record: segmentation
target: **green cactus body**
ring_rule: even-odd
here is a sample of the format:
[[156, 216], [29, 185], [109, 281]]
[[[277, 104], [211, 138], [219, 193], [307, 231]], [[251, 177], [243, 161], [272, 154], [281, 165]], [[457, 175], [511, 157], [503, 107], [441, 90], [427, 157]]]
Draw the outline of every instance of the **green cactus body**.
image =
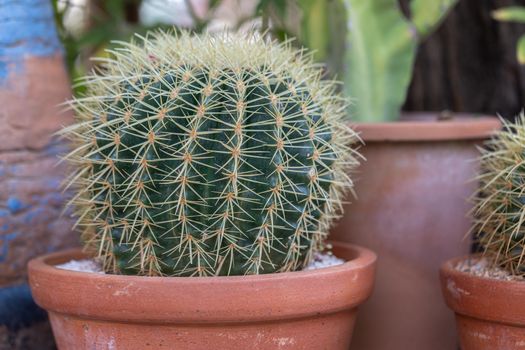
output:
[[254, 36], [225, 35], [221, 37], [177, 35], [160, 32], [141, 39], [139, 43], [124, 43], [105, 64], [102, 72], [86, 78], [87, 94], [71, 103], [77, 112], [78, 123], [64, 131], [78, 147], [68, 157], [74, 168], [70, 182], [78, 191], [72, 201], [88, 249], [97, 250], [107, 272], [146, 275], [192, 276], [254, 274], [298, 270], [310, 259], [313, 251], [321, 246], [331, 223], [340, 213], [341, 196], [351, 185], [347, 172], [357, 164], [355, 151], [350, 147], [357, 137], [343, 122], [345, 102], [334, 93], [334, 83], [320, 80], [320, 71], [310, 59], [286, 46], [267, 42]]
[[482, 170], [480, 177], [480, 191], [474, 195], [475, 206], [474, 211], [475, 224], [473, 228], [486, 252], [498, 265], [503, 266], [510, 272], [515, 275], [525, 276], [525, 116], [521, 115], [515, 123], [504, 122], [505, 129], [500, 132], [487, 143], [487, 147], [482, 150], [481, 164]]

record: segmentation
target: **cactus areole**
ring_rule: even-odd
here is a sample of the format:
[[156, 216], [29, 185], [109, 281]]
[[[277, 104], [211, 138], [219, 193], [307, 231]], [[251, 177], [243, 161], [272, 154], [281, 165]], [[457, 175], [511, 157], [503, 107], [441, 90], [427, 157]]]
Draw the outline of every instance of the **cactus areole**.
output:
[[73, 169], [69, 186], [76, 190], [71, 202], [87, 249], [96, 253], [102, 261], [106, 272], [138, 275], [185, 276], [240, 275], [299, 270], [309, 261], [314, 251], [321, 248], [333, 219], [341, 214], [341, 201], [345, 191], [351, 187], [348, 171], [357, 165], [356, 152], [350, 147], [357, 137], [344, 121], [346, 103], [335, 91], [335, 82], [321, 80], [322, 71], [305, 52], [291, 49], [289, 45], [270, 42], [254, 34], [238, 35], [229, 34], [193, 36], [187, 33], [178, 34], [157, 32], [130, 43], [121, 43], [102, 64], [102, 68], [83, 80], [88, 92], [71, 102], [77, 116], [77, 124], [62, 131], [76, 146], [67, 157]]

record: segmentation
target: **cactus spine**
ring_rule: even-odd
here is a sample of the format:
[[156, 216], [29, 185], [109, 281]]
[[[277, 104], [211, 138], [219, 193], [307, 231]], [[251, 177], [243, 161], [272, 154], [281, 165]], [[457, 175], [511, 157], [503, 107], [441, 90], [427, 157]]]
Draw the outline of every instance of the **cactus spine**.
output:
[[475, 205], [474, 211], [475, 223], [474, 230], [486, 252], [497, 264], [503, 266], [514, 275], [525, 276], [525, 135], [525, 117], [522, 113], [515, 123], [504, 122], [505, 128], [490, 140], [482, 151], [481, 163], [482, 171], [480, 177], [481, 186], [479, 192], [474, 195]]
[[346, 104], [335, 92], [335, 83], [321, 80], [321, 71], [304, 52], [291, 50], [290, 45], [267, 42], [254, 34], [213, 36], [209, 34], [198, 36], [157, 32], [112, 50], [113, 58], [105, 60], [101, 71], [85, 78], [86, 95], [71, 102], [78, 119], [75, 125], [63, 131], [77, 147], [67, 158], [74, 167], [69, 184], [77, 190], [72, 202], [87, 249], [97, 252], [107, 272], [144, 275], [181, 276], [238, 275], [298, 270], [309, 260], [314, 250], [320, 248], [332, 222], [340, 213], [342, 195], [352, 186], [347, 172], [358, 164], [355, 151], [350, 147], [358, 136], [343, 121]]

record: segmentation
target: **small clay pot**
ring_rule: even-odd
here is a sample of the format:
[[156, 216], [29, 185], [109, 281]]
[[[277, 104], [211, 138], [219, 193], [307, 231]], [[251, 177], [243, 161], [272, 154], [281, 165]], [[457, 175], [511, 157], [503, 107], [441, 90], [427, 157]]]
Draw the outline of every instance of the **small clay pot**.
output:
[[48, 311], [58, 347], [62, 350], [103, 349], [307, 349], [345, 350], [349, 348], [358, 305], [368, 298], [373, 288], [376, 255], [367, 249], [337, 242], [334, 246], [334, 254], [348, 261], [341, 265], [308, 271], [248, 276], [216, 277], [147, 277], [99, 274], [58, 269], [54, 265], [86, 257], [78, 250], [47, 255], [33, 260], [29, 264], [29, 279], [33, 295], [37, 303]]
[[447, 305], [455, 312], [457, 329], [462, 350], [510, 350], [525, 349], [525, 281], [509, 281], [477, 276], [467, 272], [458, 271], [455, 267], [459, 261], [469, 258], [463, 257], [450, 260], [443, 264], [440, 271], [441, 287]]

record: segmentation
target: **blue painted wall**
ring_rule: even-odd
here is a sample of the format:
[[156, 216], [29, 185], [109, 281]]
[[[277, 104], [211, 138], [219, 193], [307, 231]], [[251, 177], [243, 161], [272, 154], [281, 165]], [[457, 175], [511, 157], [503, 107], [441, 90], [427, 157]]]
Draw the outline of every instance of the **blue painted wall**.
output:
[[43, 57], [53, 55], [60, 51], [61, 47], [55, 27], [53, 9], [49, 0], [0, 0], [0, 83], [5, 80], [12, 69], [19, 70], [23, 68], [21, 59], [26, 55]]
[[[50, 57], [62, 53], [61, 45], [55, 25], [51, 0], [0, 0], [0, 89], [9, 90], [8, 77], [15, 79], [17, 75], [24, 73], [24, 60], [33, 57]], [[63, 201], [59, 186], [61, 179], [58, 175], [41, 178], [43, 195], [23, 199], [17, 195], [16, 188], [12, 189], [12, 194], [0, 203], [0, 263], [6, 263], [10, 246], [18, 239], [26, 234], [25, 229], [40, 224], [51, 216], [56, 216], [55, 210]], [[29, 330], [32, 325], [44, 323], [46, 319], [46, 313], [35, 305], [27, 284], [0, 287], [0, 328], [8, 334], [7, 344], [0, 342], [0, 348], [24, 349], [28, 347], [19, 343], [19, 336], [29, 341], [33, 340], [40, 341], [46, 337], [50, 341], [38, 345], [40, 349], [53, 349], [51, 334], [49, 330], [35, 336]], [[9, 166], [0, 162], [0, 180], [4, 177], [16, 178], [21, 165], [15, 164]], [[56, 157], [60, 146], [53, 144], [41, 151], [42, 157]], [[16, 269], [24, 269], [26, 266], [15, 266]], [[5, 333], [1, 334], [5, 343]], [[54, 247], [45, 247], [50, 251]], [[44, 332], [41, 327], [37, 332]], [[31, 349], [36, 349], [32, 344]], [[12, 348], [17, 344], [18, 348]], [[49, 225], [53, 224], [50, 220]]]

